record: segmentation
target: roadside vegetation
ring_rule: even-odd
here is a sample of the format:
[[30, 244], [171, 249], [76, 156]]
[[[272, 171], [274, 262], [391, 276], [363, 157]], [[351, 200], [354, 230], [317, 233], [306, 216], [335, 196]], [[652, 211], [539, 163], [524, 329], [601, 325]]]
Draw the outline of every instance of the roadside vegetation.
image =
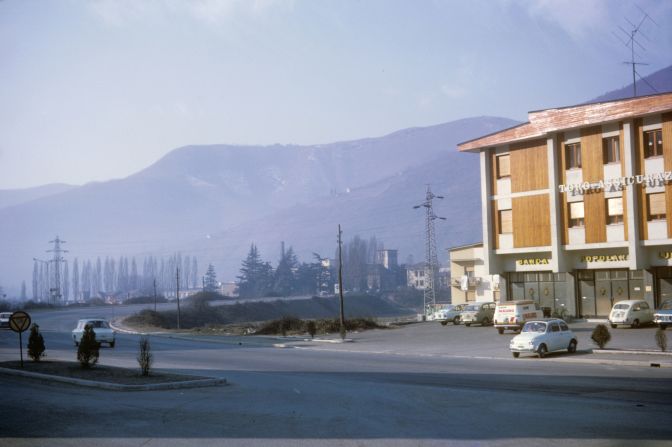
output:
[[[338, 318], [311, 320], [304, 320], [294, 317], [288, 316], [280, 319], [268, 321], [260, 325], [254, 332], [255, 335], [303, 335], [307, 334], [313, 337], [314, 335], [338, 333], [340, 329], [340, 322]], [[355, 318], [351, 319], [346, 319], [346, 331], [350, 332], [382, 328], [386, 327], [379, 325], [373, 318]]]
[[[288, 334], [293, 332], [310, 333], [307, 323], [301, 320], [315, 320], [315, 333], [338, 332], [338, 324], [326, 323], [339, 314], [339, 300], [335, 297], [315, 297], [303, 300], [277, 300], [269, 302], [238, 302], [234, 304], [214, 305], [212, 297], [205, 293], [199, 293], [191, 298], [186, 305], [182, 307], [180, 315], [180, 329], [214, 328], [229, 325], [254, 324], [255, 329], [260, 322], [271, 324], [276, 321], [285, 321], [285, 330]], [[344, 298], [347, 321], [366, 320], [373, 324], [372, 316], [393, 317], [409, 315], [412, 311], [380, 296], [359, 295], [349, 295]], [[148, 308], [125, 319], [123, 324], [138, 328], [152, 327], [166, 329], [177, 329], [177, 310], [156, 312]], [[359, 327], [347, 328], [351, 330], [370, 328], [370, 324], [361, 323]], [[282, 332], [282, 327], [278, 325], [277, 329], [264, 329], [278, 334]], [[250, 329], [246, 332], [251, 332], [255, 330]]]

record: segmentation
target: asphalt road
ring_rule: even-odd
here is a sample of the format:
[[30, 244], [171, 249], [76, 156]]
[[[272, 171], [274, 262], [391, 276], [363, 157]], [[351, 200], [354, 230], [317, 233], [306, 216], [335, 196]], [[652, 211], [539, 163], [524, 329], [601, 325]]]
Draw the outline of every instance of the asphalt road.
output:
[[[258, 337], [202, 338], [173, 338], [152, 336], [152, 346], [159, 369], [228, 379], [230, 386], [170, 391], [114, 392], [1, 376], [0, 445], [110, 445], [149, 446], [180, 445], [443, 445], [669, 445], [672, 440], [672, 369], [566, 362], [568, 354], [556, 354], [547, 359], [528, 358], [513, 360], [506, 349], [510, 336], [499, 336], [490, 328], [443, 327], [428, 323], [352, 335], [356, 342], [338, 345], [295, 341], [286, 349], [275, 348], [278, 339]], [[75, 352], [68, 334], [79, 315], [68, 311], [33, 314], [44, 329], [49, 358], [74, 359]], [[119, 334], [117, 348], [101, 350], [101, 363], [136, 367], [137, 335]], [[0, 334], [0, 359], [16, 358], [16, 335], [5, 331]]]

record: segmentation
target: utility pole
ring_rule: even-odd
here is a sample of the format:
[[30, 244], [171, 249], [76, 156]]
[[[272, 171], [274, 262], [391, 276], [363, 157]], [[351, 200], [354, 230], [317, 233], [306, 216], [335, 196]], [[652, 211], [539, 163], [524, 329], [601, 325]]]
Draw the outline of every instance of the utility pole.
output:
[[60, 244], [67, 242], [62, 240], [57, 235], [55, 239], [48, 242], [54, 244], [54, 248], [46, 251], [49, 253], [54, 253], [54, 258], [48, 262], [54, 263], [55, 268], [54, 275], [55, 281], [54, 288], [50, 289], [50, 294], [54, 299], [54, 304], [60, 304], [61, 295], [60, 263], [64, 261], [64, 259], [61, 255], [62, 253], [66, 253], [69, 251], [61, 249]]
[[341, 339], [344, 340], [346, 336], [346, 332], [344, 312], [343, 286], [342, 275], [342, 233], [340, 223], [338, 226], [338, 242], [339, 264], [338, 276], [339, 288], [340, 317], [340, 331]]
[[177, 307], [177, 329], [179, 330], [181, 329], [180, 324], [180, 309], [179, 288], [179, 267], [177, 267], [176, 270], [176, 287]]
[[156, 280], [154, 277], [153, 281], [154, 299], [154, 310], [156, 313], [157, 309], [157, 293], [156, 284]]
[[436, 304], [436, 297], [438, 266], [438, 260], [436, 243], [434, 219], [446, 220], [445, 217], [436, 216], [433, 211], [433, 199], [443, 199], [443, 196], [434, 195], [431, 191], [430, 185], [427, 185], [426, 197], [424, 202], [412, 208], [417, 209], [423, 207], [426, 209], [425, 229], [426, 233], [426, 242], [425, 240], [426, 255], [424, 271], [425, 277], [425, 286], [423, 296], [423, 318], [430, 314], [435, 310]]

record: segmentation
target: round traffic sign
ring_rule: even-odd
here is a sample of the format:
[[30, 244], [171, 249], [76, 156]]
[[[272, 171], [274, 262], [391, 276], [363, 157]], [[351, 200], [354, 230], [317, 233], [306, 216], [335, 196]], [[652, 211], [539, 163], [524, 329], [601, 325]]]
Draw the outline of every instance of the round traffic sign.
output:
[[27, 312], [21, 311], [16, 311], [10, 316], [9, 323], [10, 328], [12, 331], [20, 333], [26, 331], [30, 326], [31, 322], [31, 318]]

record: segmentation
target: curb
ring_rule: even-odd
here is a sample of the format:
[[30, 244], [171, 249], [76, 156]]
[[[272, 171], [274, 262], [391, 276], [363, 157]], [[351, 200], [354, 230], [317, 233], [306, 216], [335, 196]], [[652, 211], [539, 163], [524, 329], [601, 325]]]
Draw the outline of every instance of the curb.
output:
[[595, 354], [618, 354], [641, 355], [653, 355], [668, 356], [672, 357], [672, 352], [663, 351], [643, 350], [634, 350], [620, 349], [622, 350], [614, 349], [594, 349], [591, 351]]
[[0, 374], [37, 379], [45, 381], [57, 382], [93, 388], [117, 391], [145, 391], [166, 390], [203, 387], [221, 385], [228, 385], [226, 379], [219, 378], [213, 379], [207, 379], [189, 380], [178, 382], [170, 382], [154, 384], [140, 385], [129, 385], [64, 377], [26, 371], [22, 371], [9, 368], [0, 368]]

